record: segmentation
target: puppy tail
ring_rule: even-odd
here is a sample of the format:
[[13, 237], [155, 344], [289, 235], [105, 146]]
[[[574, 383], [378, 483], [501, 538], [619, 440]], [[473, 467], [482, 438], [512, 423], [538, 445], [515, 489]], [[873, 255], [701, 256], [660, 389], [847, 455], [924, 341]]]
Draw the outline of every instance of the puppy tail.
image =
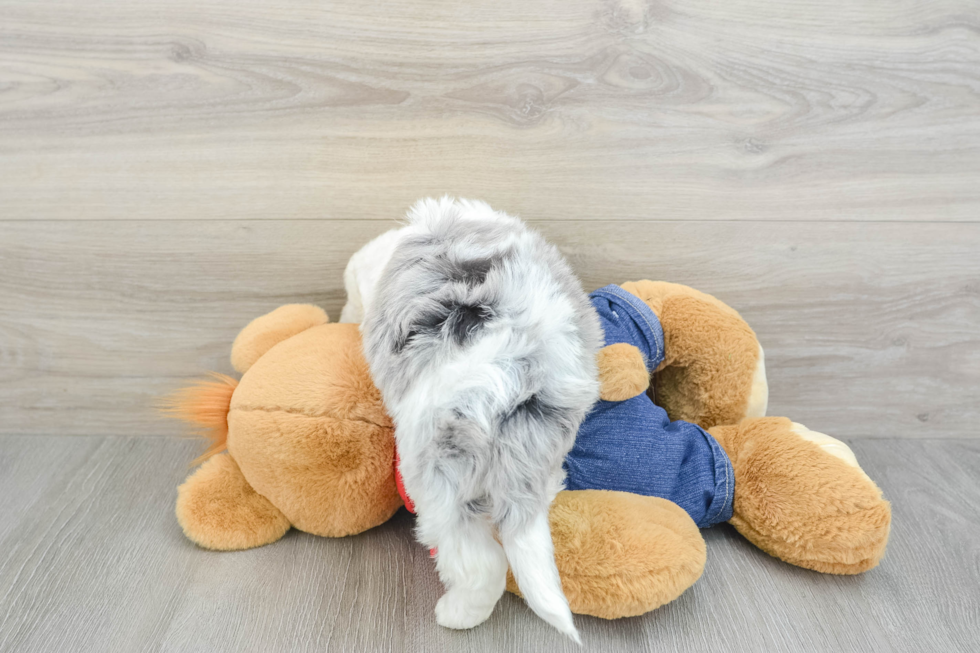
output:
[[524, 528], [502, 538], [503, 548], [522, 595], [529, 606], [538, 616], [580, 645], [581, 639], [574, 625], [572, 614], [562, 588], [554, 557], [554, 552], [547, 511], [537, 514]]

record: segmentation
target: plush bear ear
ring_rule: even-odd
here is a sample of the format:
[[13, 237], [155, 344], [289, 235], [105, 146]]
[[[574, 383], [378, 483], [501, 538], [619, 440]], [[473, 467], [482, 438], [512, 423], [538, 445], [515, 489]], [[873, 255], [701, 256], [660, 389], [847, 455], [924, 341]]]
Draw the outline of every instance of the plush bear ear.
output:
[[280, 307], [269, 313], [257, 318], [247, 325], [239, 334], [232, 345], [231, 362], [236, 371], [243, 374], [264, 354], [276, 344], [308, 329], [328, 322], [329, 318], [322, 308], [313, 305], [291, 304]]

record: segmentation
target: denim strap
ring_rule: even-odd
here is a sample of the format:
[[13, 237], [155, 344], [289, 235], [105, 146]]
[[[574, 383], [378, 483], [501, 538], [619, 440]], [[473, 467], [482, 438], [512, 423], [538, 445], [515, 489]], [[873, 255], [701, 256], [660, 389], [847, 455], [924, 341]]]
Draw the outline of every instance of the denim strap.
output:
[[[652, 372], [664, 359], [664, 336], [662, 327], [658, 318], [645, 302], [635, 295], [614, 284], [610, 284], [591, 293], [590, 299], [603, 299], [608, 301], [617, 309], [617, 313], [623, 312], [631, 319], [636, 330], [643, 339], [646, 349], [643, 353], [646, 358], [647, 368]], [[614, 334], [607, 330], [606, 337], [606, 345], [623, 341], [617, 339]]]

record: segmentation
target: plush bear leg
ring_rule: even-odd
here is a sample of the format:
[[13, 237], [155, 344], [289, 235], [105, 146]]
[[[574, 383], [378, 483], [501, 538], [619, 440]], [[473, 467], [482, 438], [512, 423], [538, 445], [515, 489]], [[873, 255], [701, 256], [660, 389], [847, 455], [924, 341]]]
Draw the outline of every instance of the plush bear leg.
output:
[[291, 526], [286, 517], [265, 498], [254, 491], [249, 485], [232, 457], [226, 453], [211, 457], [178, 488], [176, 511], [177, 518], [187, 537], [202, 547], [217, 550], [240, 550], [261, 546], [279, 540]]
[[855, 456], [844, 443], [783, 418], [772, 417], [745, 420], [736, 425], [715, 427], [709, 431], [729, 454], [735, 474], [734, 512], [730, 523], [755, 545], [772, 555], [797, 566], [831, 574], [856, 574], [875, 567], [884, 555], [890, 528], [890, 507], [880, 490], [858, 465]]
[[[676, 599], [700, 577], [706, 560], [705, 544], [696, 525], [683, 509], [668, 500], [621, 492], [596, 490], [561, 491], [551, 506], [550, 521], [556, 561], [565, 595], [573, 612], [609, 619], [640, 615]], [[508, 572], [507, 590], [516, 594], [520, 593], [513, 576]]]

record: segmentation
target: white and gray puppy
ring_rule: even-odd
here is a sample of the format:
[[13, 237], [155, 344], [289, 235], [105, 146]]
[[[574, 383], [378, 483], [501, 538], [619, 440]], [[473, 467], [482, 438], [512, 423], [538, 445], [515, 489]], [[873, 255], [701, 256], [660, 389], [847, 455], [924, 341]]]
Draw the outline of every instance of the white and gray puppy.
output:
[[488, 619], [504, 590], [508, 562], [529, 606], [546, 621], [579, 642], [556, 567], [548, 519], [549, 505], [563, 484], [562, 461], [572, 446], [579, 425], [599, 395], [595, 355], [602, 342], [599, 323], [580, 284], [556, 248], [517, 219], [492, 210], [486, 203], [447, 199], [419, 201], [408, 214], [408, 225], [378, 250], [391, 253], [366, 308], [362, 328], [366, 358], [393, 421], [405, 488], [417, 510], [417, 535], [424, 545], [437, 548], [436, 568], [447, 590], [436, 606], [437, 623], [450, 628], [470, 628]]

